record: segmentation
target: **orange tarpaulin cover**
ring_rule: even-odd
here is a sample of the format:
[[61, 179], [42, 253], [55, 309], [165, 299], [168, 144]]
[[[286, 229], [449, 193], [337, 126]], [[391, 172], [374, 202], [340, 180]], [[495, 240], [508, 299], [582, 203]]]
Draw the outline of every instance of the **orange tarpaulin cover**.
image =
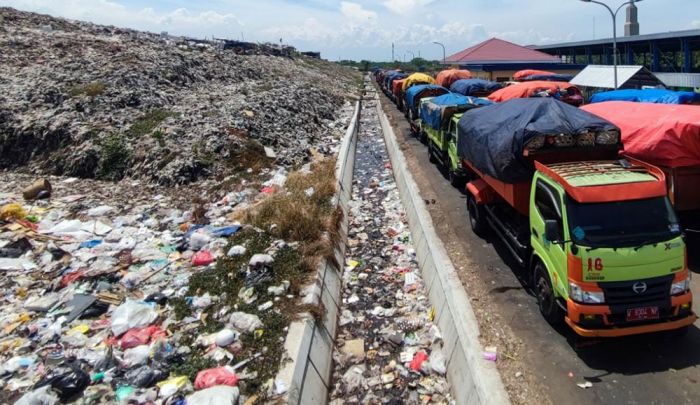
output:
[[625, 155], [657, 165], [672, 168], [691, 166], [700, 166], [700, 107], [689, 105], [676, 105], [612, 101], [587, 105], [581, 108], [611, 122], [620, 128]]
[[539, 70], [527, 69], [525, 70], [521, 70], [517, 72], [513, 75], [514, 80], [518, 81], [533, 75], [543, 75], [547, 76], [551, 75], [555, 75], [555, 73], [547, 71]]
[[444, 87], [449, 89], [452, 83], [458, 80], [463, 79], [469, 79], [473, 78], [473, 77], [470, 71], [465, 69], [462, 70], [458, 69], [448, 69], [440, 72], [436, 77], [436, 84]]
[[571, 87], [576, 87], [568, 83], [564, 82], [536, 81], [532, 81], [530, 82], [517, 83], [499, 90], [488, 96], [488, 99], [495, 102], [501, 102], [517, 98], [528, 98], [542, 91], [548, 91], [553, 94], [559, 90], [565, 90]]

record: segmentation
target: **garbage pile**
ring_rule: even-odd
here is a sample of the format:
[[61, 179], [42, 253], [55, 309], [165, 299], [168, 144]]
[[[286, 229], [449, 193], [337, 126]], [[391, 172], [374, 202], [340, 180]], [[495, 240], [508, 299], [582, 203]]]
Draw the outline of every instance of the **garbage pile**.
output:
[[[236, 221], [253, 205], [286, 182], [286, 168], [279, 166], [248, 174], [252, 180], [238, 179], [224, 188], [215, 180], [200, 181], [197, 185], [167, 188], [134, 179], [113, 182], [54, 176], [38, 179], [24, 174], [0, 172], [0, 328], [0, 402], [24, 404], [91, 403], [146, 403], [229, 404], [272, 400], [286, 391], [273, 380], [281, 361], [286, 331], [300, 297], [300, 281], [307, 278], [297, 244], [274, 239], [270, 233]], [[336, 137], [324, 147], [335, 154], [340, 139]], [[351, 111], [344, 111], [346, 123]]]
[[248, 163], [267, 159], [286, 166], [308, 162], [311, 147], [326, 142], [326, 134], [354, 89], [358, 73], [334, 64], [299, 56], [294, 58], [263, 55], [244, 55], [215, 46], [192, 46], [167, 36], [73, 21], [0, 7], [0, 164], [0, 168], [21, 168], [27, 172], [113, 180], [125, 177], [140, 178], [166, 185], [183, 184], [237, 172]]
[[374, 103], [364, 102], [358, 140], [352, 200], [350, 204], [350, 222], [348, 246], [343, 281], [342, 311], [340, 317], [331, 398], [331, 404], [403, 403], [412, 404], [452, 402], [446, 377], [446, 355], [442, 349], [443, 340], [439, 329], [433, 322], [434, 316], [418, 266], [404, 210], [397, 190]]

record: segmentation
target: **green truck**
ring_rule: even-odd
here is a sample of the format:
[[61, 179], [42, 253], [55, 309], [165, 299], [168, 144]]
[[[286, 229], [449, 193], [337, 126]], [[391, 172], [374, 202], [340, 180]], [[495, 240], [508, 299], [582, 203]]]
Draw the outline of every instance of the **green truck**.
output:
[[580, 337], [612, 337], [660, 331], [684, 332], [697, 318], [692, 309], [692, 296], [686, 250], [681, 228], [667, 195], [664, 172], [657, 167], [629, 158], [620, 159], [618, 155], [621, 148], [619, 129], [601, 118], [551, 99], [529, 100], [524, 98], [465, 112], [459, 121], [457, 151], [470, 180], [466, 186], [469, 223], [476, 234], [483, 235], [488, 232], [499, 238], [527, 272], [544, 318], [553, 325], [564, 320]]
[[427, 145], [431, 163], [439, 163], [445, 175], [447, 175], [452, 185], [456, 187], [463, 187], [466, 173], [457, 154], [457, 146], [458, 124], [463, 112], [486, 105], [492, 104], [487, 100], [450, 93], [436, 97], [422, 99], [420, 105], [420, 118], [419, 122], [421, 139]]

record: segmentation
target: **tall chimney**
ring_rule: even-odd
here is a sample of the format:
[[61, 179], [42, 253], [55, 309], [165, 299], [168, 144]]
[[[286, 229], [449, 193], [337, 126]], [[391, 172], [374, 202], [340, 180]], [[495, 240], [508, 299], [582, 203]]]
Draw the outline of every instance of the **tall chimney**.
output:
[[639, 35], [638, 10], [634, 3], [630, 3], [626, 9], [626, 16], [625, 31], [624, 36], [634, 36]]

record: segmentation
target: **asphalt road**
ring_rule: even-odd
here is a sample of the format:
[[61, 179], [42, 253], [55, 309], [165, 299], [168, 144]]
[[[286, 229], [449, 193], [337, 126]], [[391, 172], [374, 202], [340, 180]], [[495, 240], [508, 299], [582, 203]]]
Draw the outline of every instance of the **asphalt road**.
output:
[[[464, 194], [452, 187], [442, 176], [437, 166], [429, 162], [426, 147], [411, 135], [406, 119], [385, 96], [379, 95], [391, 120], [422, 195], [426, 199], [438, 233], [447, 247], [453, 262], [458, 269], [461, 263], [468, 263], [469, 268], [460, 270], [463, 284], [469, 294], [466, 272], [475, 272], [484, 283], [492, 287], [488, 293], [490, 304], [527, 348], [522, 363], [527, 365], [527, 372], [534, 376], [541, 394], [555, 404], [683, 404], [700, 403], [700, 323], [696, 322], [685, 337], [672, 337], [667, 334], [655, 334], [612, 339], [581, 340], [567, 326], [555, 330], [541, 317], [534, 297], [519, 276], [521, 272], [498, 240], [488, 241], [473, 235], [467, 223], [467, 213]], [[700, 295], [700, 238], [689, 240], [691, 269], [695, 276], [692, 282], [692, 290]], [[585, 381], [591, 381], [592, 388], [582, 389], [576, 384]]]

